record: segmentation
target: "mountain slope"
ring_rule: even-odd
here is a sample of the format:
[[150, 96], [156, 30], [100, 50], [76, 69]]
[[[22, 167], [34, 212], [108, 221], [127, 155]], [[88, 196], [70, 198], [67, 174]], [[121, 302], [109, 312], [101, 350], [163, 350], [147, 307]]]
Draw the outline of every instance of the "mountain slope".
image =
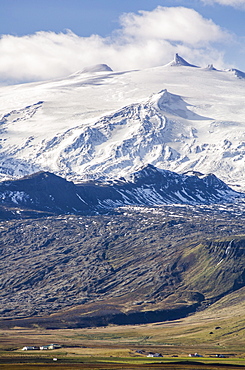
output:
[[14, 178], [40, 171], [48, 171], [72, 180], [119, 178], [135, 171], [148, 163], [162, 169], [166, 169], [180, 173], [193, 170], [214, 174], [224, 181], [232, 185], [245, 187], [244, 173], [245, 137], [244, 79], [236, 73], [209, 68], [196, 68], [177, 55], [172, 63], [167, 65], [142, 71], [113, 72], [108, 66], [100, 65], [91, 67], [60, 80], [0, 88], [1, 139], [0, 158], [1, 176]]
[[46, 327], [77, 327], [113, 324], [123, 324], [159, 321], [182, 317], [197, 310], [202, 310], [245, 285], [244, 272], [244, 215], [228, 207], [224, 213], [222, 207], [167, 207], [157, 209], [124, 209], [116, 215], [99, 215], [91, 217], [67, 215], [35, 219], [12, 220], [7, 223], [1, 221], [1, 253], [0, 266], [2, 273], [0, 279], [1, 315], [0, 326], [5, 327], [40, 325]]

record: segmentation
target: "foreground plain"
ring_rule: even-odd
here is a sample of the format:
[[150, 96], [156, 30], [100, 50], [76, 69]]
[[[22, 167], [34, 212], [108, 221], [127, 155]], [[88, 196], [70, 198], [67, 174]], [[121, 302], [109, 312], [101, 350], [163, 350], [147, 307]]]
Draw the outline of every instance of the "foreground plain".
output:
[[[227, 309], [227, 296], [222, 299], [203, 312], [199, 312], [183, 319], [169, 322], [140, 325], [112, 326], [95, 328], [48, 330], [39, 328], [33, 329], [16, 328], [9, 330], [0, 330], [0, 359], [1, 369], [13, 370], [21, 368], [26, 370], [31, 369], [51, 368], [70, 369], [125, 369], [142, 368], [146, 369], [157, 368], [171, 369], [206, 368], [218, 368], [222, 366], [245, 366], [245, 348], [244, 344], [245, 334], [245, 317], [244, 313], [245, 303], [240, 302], [237, 291], [230, 296], [230, 305]], [[63, 346], [60, 350], [40, 351], [22, 351], [21, 348], [26, 345], [42, 345], [51, 343], [57, 343]], [[163, 358], [147, 358], [148, 352], [157, 352], [162, 354]], [[204, 357], [194, 358], [189, 357], [189, 353], [197, 353]], [[217, 354], [223, 355], [223, 358], [216, 358]], [[52, 360], [57, 357], [57, 361]]]

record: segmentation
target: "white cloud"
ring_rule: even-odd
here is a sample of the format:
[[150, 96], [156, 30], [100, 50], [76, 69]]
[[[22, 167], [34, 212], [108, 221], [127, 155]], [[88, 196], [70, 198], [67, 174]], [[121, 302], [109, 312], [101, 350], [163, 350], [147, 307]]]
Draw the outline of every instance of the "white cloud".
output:
[[88, 37], [80, 37], [69, 31], [65, 33], [41, 32], [31, 35], [20, 37], [8, 35], [3, 35], [0, 40], [0, 81], [21, 82], [48, 79], [67, 75], [90, 65], [105, 63], [115, 70], [122, 70], [138, 68], [145, 68], [164, 64], [173, 59], [173, 55], [177, 52], [192, 63], [201, 65], [218, 62], [221, 66], [223, 55], [213, 47], [211, 43], [222, 42], [228, 38], [228, 34], [210, 20], [204, 18], [194, 10], [182, 7], [173, 8], [159, 7], [152, 11], [141, 11], [137, 14], [132, 13], [124, 14], [121, 18], [121, 28], [117, 30], [109, 37], [105, 38], [95, 35]]
[[217, 3], [217, 4], [229, 6], [243, 8], [245, 9], [245, 0], [202, 0], [204, 3], [209, 4], [213, 4]]
[[150, 12], [148, 11], [140, 11], [139, 14], [126, 14], [121, 17], [121, 20], [123, 27], [124, 34], [129, 35], [135, 38], [154, 39], [163, 39], [176, 42], [180, 42], [195, 45], [202, 43], [206, 43], [223, 39], [225, 35], [223, 31], [215, 24], [210, 20], [205, 19], [198, 13], [192, 9], [182, 7], [172, 8], [167, 8], [159, 7]]

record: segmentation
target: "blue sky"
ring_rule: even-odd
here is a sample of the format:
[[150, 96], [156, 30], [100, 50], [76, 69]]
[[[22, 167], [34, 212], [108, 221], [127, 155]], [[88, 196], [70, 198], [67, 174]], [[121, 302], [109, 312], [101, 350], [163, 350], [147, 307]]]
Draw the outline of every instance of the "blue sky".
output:
[[[245, 0], [106, 0], [0, 0], [0, 51], [1, 55], [0, 66], [0, 81], [8, 83], [34, 81], [66, 75], [84, 67], [89, 64], [106, 63], [114, 69], [147, 68], [168, 62], [176, 51], [195, 64], [213, 63], [219, 68], [228, 68], [233, 67], [245, 71]], [[124, 63], [120, 62], [123, 57]]]

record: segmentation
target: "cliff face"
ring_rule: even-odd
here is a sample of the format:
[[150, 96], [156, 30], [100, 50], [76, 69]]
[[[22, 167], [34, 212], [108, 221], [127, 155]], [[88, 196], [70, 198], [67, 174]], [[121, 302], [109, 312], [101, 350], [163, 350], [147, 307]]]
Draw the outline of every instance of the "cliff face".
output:
[[186, 285], [190, 288], [194, 287], [204, 295], [206, 300], [212, 302], [227, 294], [244, 286], [245, 280], [244, 266], [245, 256], [245, 240], [243, 236], [215, 239], [211, 241], [202, 243], [193, 249], [191, 250], [186, 250], [181, 259], [181, 263], [183, 270], [183, 274]]

